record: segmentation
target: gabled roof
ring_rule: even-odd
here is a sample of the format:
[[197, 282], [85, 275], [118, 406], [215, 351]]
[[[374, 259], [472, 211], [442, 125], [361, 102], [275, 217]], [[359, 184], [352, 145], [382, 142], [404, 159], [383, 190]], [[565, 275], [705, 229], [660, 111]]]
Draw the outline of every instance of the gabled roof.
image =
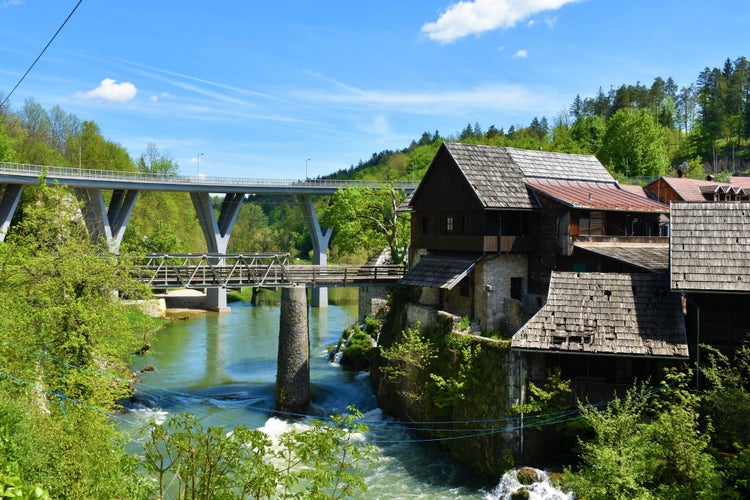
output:
[[611, 175], [595, 156], [531, 150], [526, 150], [511, 148], [504, 148], [526, 178], [538, 178], [591, 181], [602, 182], [616, 182]]
[[523, 180], [521, 171], [515, 164], [505, 148], [489, 146], [447, 142], [442, 145], [450, 155], [475, 193], [481, 204], [486, 208], [506, 208], [529, 209], [533, 206]]
[[527, 178], [525, 183], [532, 189], [570, 207], [596, 210], [668, 213], [670, 208], [664, 204], [622, 189], [617, 183], [577, 181], [550, 179]]
[[719, 203], [699, 203], [675, 202], [671, 204], [670, 273], [670, 285], [673, 290], [705, 292], [723, 292], [750, 293], [750, 202], [735, 202], [730, 201]]
[[669, 293], [665, 277], [661, 275], [644, 274], [552, 272], [547, 302], [538, 313], [512, 337], [511, 347], [515, 349], [578, 354], [621, 355], [645, 357], [686, 358], [688, 354], [685, 329], [679, 296]]
[[729, 183], [721, 183], [714, 180], [693, 179], [689, 178], [661, 177], [661, 178], [649, 184], [647, 188], [661, 181], [668, 185], [683, 201], [707, 201], [701, 191], [701, 187], [706, 186], [729, 186]]

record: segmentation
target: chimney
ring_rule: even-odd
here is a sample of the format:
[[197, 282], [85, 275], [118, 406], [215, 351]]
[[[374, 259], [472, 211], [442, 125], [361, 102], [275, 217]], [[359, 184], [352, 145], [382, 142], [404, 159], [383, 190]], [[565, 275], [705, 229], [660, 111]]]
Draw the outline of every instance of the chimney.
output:
[[682, 169], [678, 168], [677, 171], [677, 176], [678, 178], [682, 178], [684, 177], [684, 173]]

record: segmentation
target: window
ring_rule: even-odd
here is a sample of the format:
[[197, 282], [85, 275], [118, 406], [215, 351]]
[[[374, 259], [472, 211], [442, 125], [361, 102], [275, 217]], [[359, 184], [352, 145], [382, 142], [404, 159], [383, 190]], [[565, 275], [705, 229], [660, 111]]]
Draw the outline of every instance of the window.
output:
[[422, 234], [427, 234], [428, 230], [428, 219], [425, 215], [425, 217], [422, 217], [422, 222], [421, 227], [422, 225]]
[[445, 232], [448, 233], [453, 233], [454, 229], [454, 220], [452, 216], [448, 216], [445, 220]]
[[510, 285], [510, 294], [511, 298], [518, 300], [522, 300], [522, 287], [523, 279], [520, 277], [512, 277]]
[[582, 213], [579, 218], [579, 234], [583, 236], [595, 236], [604, 234], [604, 230], [603, 213], [600, 211], [595, 211], [588, 213]]

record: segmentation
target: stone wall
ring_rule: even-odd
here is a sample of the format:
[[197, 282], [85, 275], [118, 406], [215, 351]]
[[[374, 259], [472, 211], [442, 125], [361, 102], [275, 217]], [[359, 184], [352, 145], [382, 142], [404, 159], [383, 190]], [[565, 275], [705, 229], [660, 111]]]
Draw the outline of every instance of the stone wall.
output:
[[376, 317], [387, 308], [388, 288], [384, 287], [366, 286], [368, 287], [360, 287], [358, 293], [358, 323], [363, 324], [365, 317]]
[[505, 320], [509, 312], [509, 306], [505, 304], [506, 300], [511, 300], [511, 278], [520, 278], [522, 282], [522, 310], [535, 306], [535, 299], [528, 296], [526, 292], [528, 284], [528, 257], [524, 254], [499, 254], [495, 257], [481, 262], [475, 267], [475, 281], [473, 293], [475, 306], [474, 311], [474, 319], [478, 321], [482, 330], [488, 332], [497, 330], [511, 335], [514, 331], [501, 331], [511, 328]]

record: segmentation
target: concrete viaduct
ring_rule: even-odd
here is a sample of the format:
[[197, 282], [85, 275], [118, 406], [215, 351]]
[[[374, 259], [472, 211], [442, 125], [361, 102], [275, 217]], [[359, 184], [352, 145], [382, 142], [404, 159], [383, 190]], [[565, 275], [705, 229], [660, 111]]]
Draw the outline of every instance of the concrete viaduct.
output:
[[[306, 223], [312, 238], [314, 265], [323, 266], [327, 264], [327, 250], [332, 233], [331, 228], [321, 228], [312, 200], [312, 195], [329, 195], [340, 189], [350, 187], [379, 187], [387, 181], [343, 181], [314, 179], [298, 180], [229, 178], [223, 177], [165, 175], [136, 172], [122, 172], [0, 162], [0, 241], [4, 240], [25, 185], [36, 185], [43, 176], [48, 184], [57, 184], [69, 187], [82, 204], [83, 217], [91, 238], [96, 241], [105, 240], [113, 253], [117, 253], [140, 191], [185, 192], [189, 193], [210, 254], [225, 254], [231, 234], [242, 204], [248, 196], [255, 194], [295, 196], [302, 207]], [[226, 287], [206, 288], [208, 308], [220, 311], [227, 310]], [[326, 287], [313, 287], [311, 301], [312, 307], [326, 307], [328, 303]], [[412, 192], [417, 183], [396, 183], [396, 189]], [[222, 198], [217, 218], [211, 201], [211, 196]], [[105, 202], [105, 193], [110, 193], [109, 202]]]

